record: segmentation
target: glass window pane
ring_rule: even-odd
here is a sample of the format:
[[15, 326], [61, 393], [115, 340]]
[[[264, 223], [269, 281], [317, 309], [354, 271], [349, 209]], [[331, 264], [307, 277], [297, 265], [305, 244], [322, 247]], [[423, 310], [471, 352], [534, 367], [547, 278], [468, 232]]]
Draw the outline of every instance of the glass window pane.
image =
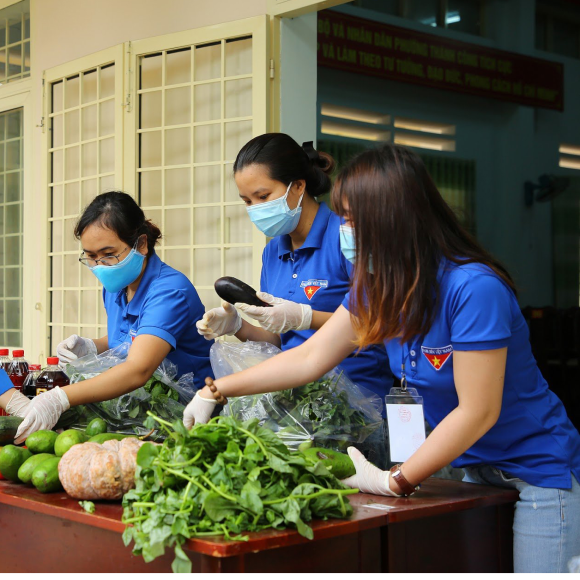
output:
[[[84, 268], [78, 261], [78, 256], [80, 255], [80, 251], [77, 253], [68, 255], [64, 255], [64, 285], [68, 287], [79, 287], [79, 276], [81, 267]], [[65, 236], [65, 247], [66, 245], [66, 234]]]
[[78, 106], [80, 101], [80, 80], [78, 75], [71, 77], [66, 79], [65, 88], [65, 108], [70, 108]]
[[195, 122], [204, 122], [221, 118], [221, 82], [198, 85], [194, 86], [194, 100]]
[[246, 38], [238, 40], [227, 40], [225, 46], [225, 76], [234, 76], [252, 73], [252, 38]]
[[211, 286], [213, 295], [215, 292], [213, 288], [214, 283], [221, 275], [221, 253], [220, 249], [212, 248], [207, 249], [193, 249], [193, 258], [194, 268], [193, 270], [192, 281], [195, 286]]
[[93, 139], [97, 137], [97, 105], [91, 105], [81, 109], [82, 125], [81, 134], [81, 138], [83, 141], [86, 140]]
[[0, 47], [2, 47], [6, 46], [6, 40], [7, 30], [6, 26], [7, 22], [5, 18], [0, 18]]
[[[9, 236], [5, 238], [5, 265], [21, 265], [20, 247], [21, 248], [21, 236]], [[8, 229], [8, 223], [7, 226]]]
[[20, 233], [21, 229], [21, 205], [18, 203], [14, 204], [5, 206], [6, 217], [5, 228], [5, 234], [13, 234]]
[[51, 250], [53, 252], [59, 252], [63, 251], [63, 244], [62, 225], [61, 221], [54, 221], [50, 223], [51, 229], [51, 241], [52, 239]]
[[252, 243], [252, 223], [248, 216], [245, 205], [234, 205], [225, 207], [225, 243]]
[[97, 162], [97, 142], [92, 142], [82, 145], [82, 164], [81, 173], [83, 177], [86, 177], [95, 175], [98, 173]]
[[61, 81], [52, 84], [52, 112], [56, 113], [62, 111], [63, 105], [63, 81]]
[[191, 81], [191, 48], [166, 53], [166, 85], [171, 85], [175, 84], [188, 83]]
[[234, 179], [233, 168], [233, 163], [228, 163], [224, 165], [225, 201], [240, 201], [239, 192], [236, 184]]
[[252, 114], [252, 78], [240, 79], [225, 82], [225, 114], [226, 118], [249, 116]]
[[181, 249], [167, 249], [165, 252], [164, 261], [177, 270], [184, 274], [186, 277], [191, 278], [191, 250]]
[[63, 215], [63, 203], [64, 189], [62, 185], [52, 186], [52, 208], [51, 217], [59, 217]]
[[80, 139], [80, 131], [79, 114], [79, 110], [75, 108], [75, 110], [65, 113], [65, 144], [67, 145], [77, 143]]
[[22, 41], [22, 19], [20, 15], [13, 18], [8, 19], [8, 44], [16, 43]]
[[6, 79], [7, 65], [6, 67], [7, 59], [7, 52], [5, 49], [1, 49], [3, 50], [0, 50], [0, 81], [5, 81]]
[[112, 64], [107, 66], [100, 69], [100, 98], [102, 99], [114, 96], [115, 92], [115, 66], [116, 65]]
[[21, 139], [6, 142], [6, 170], [10, 170], [19, 169], [21, 161], [20, 157]]
[[139, 96], [140, 100], [140, 128], [156, 128], [162, 126], [162, 91], [155, 91], [142, 94]]
[[239, 279], [246, 282], [252, 279], [252, 247], [243, 248], [225, 248], [225, 261], [224, 268], [228, 275]]
[[[98, 296], [95, 290], [81, 290], [81, 302], [82, 322], [86, 324], [96, 324], [97, 322]], [[87, 336], [91, 336], [95, 333], [94, 332]]]
[[53, 287], [62, 287], [63, 284], [62, 279], [63, 266], [62, 268], [63, 259], [62, 256], [51, 256], [51, 283]]
[[22, 72], [22, 45], [20, 44], [8, 47], [8, 77], [16, 76], [20, 76]]
[[188, 164], [191, 162], [191, 128], [180, 128], [180, 129], [165, 130], [165, 166], [175, 165]]
[[140, 89], [147, 89], [162, 86], [162, 54], [155, 54], [141, 57], [140, 76]]
[[63, 144], [63, 115], [57, 115], [51, 119], [52, 139], [52, 147], [61, 147]]
[[31, 60], [30, 55], [30, 42], [25, 42], [24, 45], [23, 71], [23, 76], [28, 76], [29, 73], [30, 75], [30, 64]]
[[65, 149], [65, 180], [79, 179], [80, 174], [80, 170], [79, 147], [77, 146]]
[[[21, 325], [21, 304], [20, 300], [11, 300], [6, 302], [6, 317], [7, 325], [8, 329], [13, 330], [18, 330]], [[19, 344], [17, 343], [10, 343], [13, 344]]]
[[165, 201], [166, 205], [185, 205], [191, 203], [190, 182], [190, 168], [180, 168], [178, 169], [169, 169], [165, 171]]
[[[0, 176], [0, 203], [4, 203], [5, 195], [5, 181], [3, 176]], [[0, 230], [0, 236], [2, 232]]]
[[165, 93], [165, 126], [174, 125], [186, 124], [191, 122], [191, 91], [190, 87], [184, 87], [168, 90]]
[[[74, 236], [74, 228], [77, 221], [76, 215], [74, 218], [64, 220], [64, 247], [65, 251], [74, 251], [79, 250], [80, 255], [79, 243]], [[81, 265], [80, 263], [76, 264], [80, 267]]]
[[225, 153], [226, 159], [231, 160], [235, 159], [239, 151], [252, 137], [252, 121], [242, 121], [238, 122], [225, 123]]
[[5, 276], [4, 297], [10, 297], [19, 298], [21, 294], [20, 286], [21, 276], [21, 268], [5, 268]]
[[7, 173], [5, 178], [6, 180], [6, 186], [5, 197], [7, 202], [11, 202], [20, 201], [22, 198], [22, 186], [21, 171]]
[[65, 185], [64, 205], [64, 213], [67, 215], [76, 215], [80, 210], [79, 197], [80, 199], [80, 186], [79, 182], [73, 182]]
[[219, 207], [201, 207], [199, 208], [194, 208], [193, 228], [194, 240], [194, 245], [217, 244], [221, 242], [221, 226], [220, 213], [221, 211]]
[[59, 182], [63, 180], [63, 150], [58, 150], [51, 153], [52, 161], [52, 182]]
[[194, 127], [194, 163], [203, 163], [221, 160], [221, 124], [211, 124]]
[[164, 246], [179, 246], [190, 245], [191, 225], [191, 216], [190, 211], [182, 209], [178, 209], [174, 210], [165, 210], [165, 219]]
[[6, 138], [9, 139], [20, 137], [22, 133], [22, 116], [21, 109], [16, 109], [18, 110], [11, 111], [6, 114]]
[[161, 131], [155, 131], [139, 134], [140, 145], [140, 167], [157, 167], [162, 165], [161, 158]]
[[81, 207], [84, 208], [98, 195], [97, 179], [90, 179], [81, 182]]
[[75, 290], [65, 290], [64, 293], [64, 319], [65, 323], [70, 324], [74, 324], [79, 322], [78, 314], [79, 308], [79, 291]]
[[221, 42], [195, 47], [194, 56], [194, 81], [200, 81], [217, 78], [221, 77]]
[[82, 103], [86, 103], [97, 100], [98, 96], [98, 80], [97, 69], [85, 72], [82, 77], [83, 81], [82, 88]]
[[140, 204], [142, 207], [155, 206], [162, 206], [162, 192], [161, 171], [147, 171], [139, 173], [140, 191]]
[[100, 140], [100, 173], [113, 173], [115, 170], [115, 147], [114, 138], [108, 138], [110, 139]]
[[23, 38], [25, 39], [29, 39], [30, 37], [30, 14], [27, 10], [24, 15], [24, 33]]
[[215, 165], [213, 166], [200, 166], [194, 168], [194, 186], [193, 199], [195, 204], [209, 203], [213, 203], [221, 201], [221, 194], [220, 196], [221, 186], [220, 173], [222, 169], [222, 165]]
[[114, 134], [115, 130], [115, 105], [114, 100], [111, 100], [100, 103], [99, 133], [101, 137], [110, 135]]
[[99, 184], [99, 194], [107, 191], [111, 191], [116, 189], [115, 182], [115, 178], [114, 174], [110, 175], [99, 178], [100, 183]]

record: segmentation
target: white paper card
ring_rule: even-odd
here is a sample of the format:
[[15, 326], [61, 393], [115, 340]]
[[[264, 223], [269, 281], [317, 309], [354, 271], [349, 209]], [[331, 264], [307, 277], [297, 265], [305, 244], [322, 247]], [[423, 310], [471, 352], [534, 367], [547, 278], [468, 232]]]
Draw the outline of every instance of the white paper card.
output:
[[415, 404], [406, 405], [404, 404], [386, 404], [389, 436], [391, 462], [401, 463], [407, 460], [420, 446], [425, 440], [425, 426], [423, 410], [423, 405]]
[[390, 506], [382, 504], [372, 503], [370, 504], [366, 504], [362, 506], [362, 507], [380, 510], [385, 511], [387, 511], [394, 508], [396, 506]]

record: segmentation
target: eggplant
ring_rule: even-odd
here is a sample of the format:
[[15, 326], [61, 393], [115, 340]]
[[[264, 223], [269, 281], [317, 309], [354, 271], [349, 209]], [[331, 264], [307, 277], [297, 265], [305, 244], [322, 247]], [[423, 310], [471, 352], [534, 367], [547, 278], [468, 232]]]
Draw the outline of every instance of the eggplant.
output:
[[239, 302], [255, 306], [267, 307], [272, 306], [264, 302], [256, 296], [256, 291], [250, 286], [237, 278], [231, 277], [221, 277], [214, 283], [214, 287], [219, 297], [232, 304]]

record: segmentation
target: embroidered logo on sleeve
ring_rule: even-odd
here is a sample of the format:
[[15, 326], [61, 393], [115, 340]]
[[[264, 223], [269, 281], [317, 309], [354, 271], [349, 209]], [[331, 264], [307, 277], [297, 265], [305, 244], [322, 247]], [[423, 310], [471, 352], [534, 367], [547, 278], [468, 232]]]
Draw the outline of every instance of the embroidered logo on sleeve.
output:
[[450, 345], [438, 348], [433, 348], [422, 346], [421, 347], [422, 352], [426, 358], [432, 366], [436, 371], [440, 371], [447, 361], [451, 356], [453, 352], [453, 347]]
[[135, 339], [137, 334], [137, 330], [136, 330], [132, 328], [129, 333], [129, 336], [131, 337], [131, 341], [132, 343]]
[[301, 288], [303, 288], [306, 296], [310, 301], [314, 295], [322, 288], [328, 288], [328, 280], [323, 280], [309, 279], [309, 280], [301, 282]]

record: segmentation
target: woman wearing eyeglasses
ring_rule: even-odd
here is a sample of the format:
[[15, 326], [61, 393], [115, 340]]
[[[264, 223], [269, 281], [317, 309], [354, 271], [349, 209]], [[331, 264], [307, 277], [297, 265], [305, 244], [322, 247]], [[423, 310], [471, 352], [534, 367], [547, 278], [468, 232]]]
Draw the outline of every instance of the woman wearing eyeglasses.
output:
[[186, 276], [162, 262], [153, 250], [161, 235], [160, 230], [146, 218], [142, 210], [128, 194], [115, 191], [98, 195], [85, 210], [75, 228], [75, 236], [81, 241], [83, 252], [80, 262], [92, 272], [104, 286], [103, 298], [107, 316], [107, 335], [99, 338], [88, 338], [72, 335], [57, 346], [57, 354], [63, 363], [90, 354], [99, 354], [124, 342], [132, 342], [126, 361], [91, 379], [42, 393], [29, 402], [21, 393], [7, 392], [0, 397], [0, 405], [4, 402], [9, 413], [26, 417], [17, 432], [16, 443], [24, 441], [29, 434], [40, 429], [51, 429], [70, 406], [108, 400], [130, 392], [144, 385], [165, 358], [177, 365], [179, 376], [193, 371], [195, 386], [200, 389], [206, 376], [212, 376], [209, 355], [210, 344], [197, 333], [195, 324], [204, 315], [204, 308], [194, 287]]

